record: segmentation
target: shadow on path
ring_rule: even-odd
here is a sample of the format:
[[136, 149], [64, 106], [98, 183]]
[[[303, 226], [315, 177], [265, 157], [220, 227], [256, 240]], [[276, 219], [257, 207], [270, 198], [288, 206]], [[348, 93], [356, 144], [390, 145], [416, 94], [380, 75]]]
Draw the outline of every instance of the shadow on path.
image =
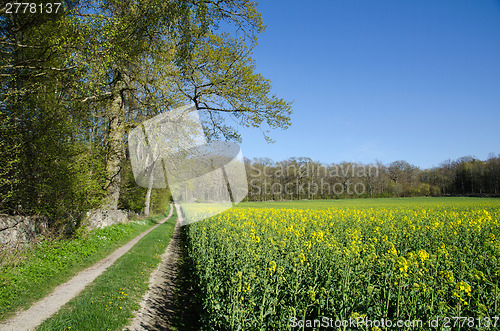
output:
[[174, 298], [174, 306], [177, 313], [173, 315], [172, 322], [172, 329], [181, 330], [197, 330], [201, 329], [201, 315], [203, 311], [202, 306], [201, 295], [195, 275], [193, 263], [188, 254], [188, 241], [189, 239], [187, 234], [188, 226], [180, 227], [181, 244], [179, 248], [178, 267], [178, 275], [176, 283]]
[[181, 227], [177, 221], [174, 234], [168, 247], [162, 257], [162, 261], [159, 267], [152, 275], [150, 281], [150, 289], [146, 296], [136, 317], [125, 330], [197, 330], [201, 329], [200, 316], [202, 311], [200, 298], [196, 280], [194, 276], [192, 261], [188, 258], [187, 243], [187, 226]]

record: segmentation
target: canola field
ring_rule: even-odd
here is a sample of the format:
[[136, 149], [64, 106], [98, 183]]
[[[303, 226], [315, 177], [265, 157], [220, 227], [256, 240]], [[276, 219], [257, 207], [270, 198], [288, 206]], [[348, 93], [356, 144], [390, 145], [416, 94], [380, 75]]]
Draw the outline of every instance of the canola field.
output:
[[[411, 199], [385, 199], [244, 203], [221, 214], [187, 226], [189, 252], [201, 290], [205, 314], [203, 324], [210, 329], [241, 329], [245, 330], [290, 329], [294, 326], [308, 326], [305, 321], [326, 318], [341, 321], [352, 319], [389, 320], [421, 320], [425, 329], [430, 320], [449, 318], [447, 329], [500, 329], [500, 283], [500, 199], [466, 198], [415, 198]], [[362, 330], [394, 329], [381, 324], [367, 324], [355, 329]], [[422, 329], [422, 327], [410, 326], [402, 329]]]

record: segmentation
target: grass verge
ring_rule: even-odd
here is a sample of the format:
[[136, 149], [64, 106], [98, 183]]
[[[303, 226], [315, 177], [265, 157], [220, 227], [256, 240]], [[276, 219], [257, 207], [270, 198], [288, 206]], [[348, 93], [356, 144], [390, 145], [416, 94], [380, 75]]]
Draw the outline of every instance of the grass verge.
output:
[[139, 309], [139, 303], [148, 288], [150, 274], [159, 264], [161, 255], [165, 250], [173, 234], [177, 216], [175, 210], [169, 220], [152, 231], [138, 242], [131, 250], [119, 259], [81, 293], [67, 304], [57, 313], [40, 325], [36, 330], [120, 330], [127, 325], [133, 316], [133, 312]]
[[34, 303], [52, 292], [55, 287], [65, 282], [82, 270], [102, 259], [112, 252], [159, 222], [166, 215], [159, 215], [146, 220], [114, 225], [101, 229], [96, 229], [89, 232], [80, 231], [72, 239], [48, 240], [19, 254], [17, 260], [0, 266], [0, 321], [10, 317], [19, 309], [26, 309]]

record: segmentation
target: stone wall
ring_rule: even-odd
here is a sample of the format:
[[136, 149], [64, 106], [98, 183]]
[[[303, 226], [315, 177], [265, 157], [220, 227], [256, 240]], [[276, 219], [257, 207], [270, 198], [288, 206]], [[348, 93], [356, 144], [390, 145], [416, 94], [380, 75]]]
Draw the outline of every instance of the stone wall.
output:
[[129, 222], [132, 216], [138, 215], [132, 211], [118, 210], [96, 209], [98, 210], [92, 210], [87, 212], [87, 216], [85, 220], [82, 225], [86, 225], [88, 229], [103, 228], [110, 225]]
[[48, 223], [46, 218], [42, 216], [9, 216], [0, 214], [0, 246], [15, 246], [19, 244], [25, 244], [34, 241], [37, 236], [48, 230]]
[[[0, 214], [0, 248], [9, 246], [14, 247], [20, 244], [27, 244], [33, 242], [37, 236], [49, 231], [49, 227], [47, 218], [43, 216], [12, 216]], [[139, 215], [131, 211], [98, 209], [87, 212], [86, 218], [81, 225], [86, 225], [89, 230], [97, 228], [103, 228], [109, 225], [128, 222], [134, 216]], [[76, 221], [64, 224], [63, 226], [53, 225], [50, 229], [53, 232], [67, 234], [71, 233], [77, 225]]]

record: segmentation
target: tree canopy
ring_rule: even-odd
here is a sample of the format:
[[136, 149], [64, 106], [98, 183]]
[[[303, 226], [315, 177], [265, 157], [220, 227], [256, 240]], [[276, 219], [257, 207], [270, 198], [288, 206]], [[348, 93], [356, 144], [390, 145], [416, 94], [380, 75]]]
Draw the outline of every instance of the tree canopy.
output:
[[1, 13], [0, 30], [0, 73], [2, 89], [0, 99], [0, 151], [5, 159], [0, 173], [0, 210], [12, 213], [41, 213], [58, 218], [68, 214], [76, 215], [88, 209], [103, 206], [109, 208], [140, 206], [145, 194], [139, 188], [134, 195], [123, 189], [131, 186], [130, 168], [127, 164], [126, 139], [129, 130], [148, 118], [187, 103], [194, 103], [202, 115], [205, 134], [210, 138], [241, 139], [236, 129], [228, 124], [228, 118], [236, 119], [239, 125], [254, 127], [285, 128], [290, 124], [291, 103], [271, 94], [271, 82], [260, 75], [250, 55], [258, 34], [265, 29], [255, 3], [245, 0], [196, 0], [186, 1], [140, 0], [93, 0], [89, 1], [64, 1], [59, 13]]

